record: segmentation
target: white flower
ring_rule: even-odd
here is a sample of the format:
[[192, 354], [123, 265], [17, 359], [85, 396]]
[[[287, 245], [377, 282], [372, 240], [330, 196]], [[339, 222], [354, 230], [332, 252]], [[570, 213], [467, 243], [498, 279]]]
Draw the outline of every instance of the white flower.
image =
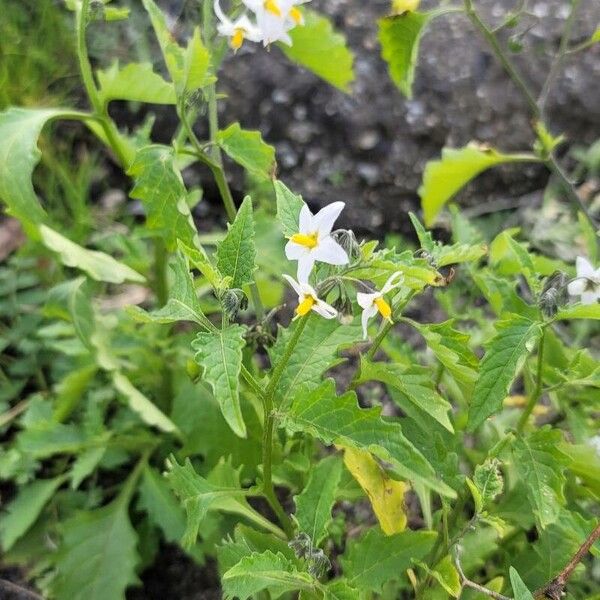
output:
[[296, 6], [310, 0], [242, 0], [244, 5], [255, 13], [258, 27], [262, 33], [262, 41], [265, 46], [278, 41], [291, 45], [292, 41], [288, 33], [292, 29], [296, 26], [303, 23], [302, 14]]
[[337, 312], [335, 308], [318, 298], [315, 289], [307, 283], [297, 282], [290, 275], [282, 274], [298, 295], [298, 305], [295, 311], [298, 316], [304, 316], [311, 310], [323, 317], [327, 319], [332, 319], [337, 316]]
[[223, 12], [219, 4], [219, 0], [214, 0], [214, 10], [219, 20], [217, 27], [217, 31], [221, 35], [229, 38], [230, 46], [236, 51], [241, 47], [245, 39], [254, 42], [261, 42], [263, 39], [263, 34], [259, 27], [253, 24], [245, 14], [240, 16], [235, 22], [230, 20]]
[[345, 206], [344, 202], [334, 202], [320, 210], [317, 214], [313, 215], [307, 205], [303, 205], [299, 215], [299, 232], [291, 236], [285, 248], [285, 252], [288, 260], [298, 260], [298, 268], [297, 277], [300, 282], [308, 283], [309, 276], [316, 261], [323, 262], [334, 265], [343, 265], [349, 262], [347, 253], [330, 235], [335, 221]]
[[581, 296], [581, 303], [587, 305], [597, 302], [600, 297], [600, 268], [595, 270], [590, 262], [585, 257], [577, 257], [576, 262], [577, 278], [568, 284], [568, 294]]
[[367, 293], [357, 292], [357, 301], [359, 305], [363, 310], [362, 317], [362, 323], [364, 339], [367, 339], [368, 335], [367, 329], [369, 320], [379, 312], [384, 319], [391, 320], [392, 309], [383, 296], [387, 293], [403, 284], [404, 278], [402, 272], [396, 272], [390, 276], [383, 287], [380, 292]]

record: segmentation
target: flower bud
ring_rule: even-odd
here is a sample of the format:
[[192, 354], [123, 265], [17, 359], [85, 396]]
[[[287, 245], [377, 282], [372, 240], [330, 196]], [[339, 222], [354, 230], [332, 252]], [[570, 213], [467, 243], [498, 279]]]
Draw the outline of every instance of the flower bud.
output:
[[248, 305], [248, 299], [243, 290], [236, 288], [228, 289], [222, 294], [221, 299], [223, 310], [230, 320], [235, 320], [240, 310], [242, 311], [247, 309]]
[[345, 250], [351, 263], [357, 260], [360, 256], [360, 245], [357, 241], [355, 234], [352, 230], [339, 229], [331, 233], [331, 235], [336, 242]]
[[89, 8], [87, 18], [88, 22], [104, 20], [105, 11], [104, 4], [101, 0], [92, 0], [89, 5]]
[[568, 295], [567, 286], [569, 279], [567, 275], [560, 271], [555, 271], [552, 275], [547, 278], [545, 282], [541, 293], [538, 299], [538, 305], [543, 314], [547, 317], [553, 317], [557, 312], [559, 308], [567, 303], [568, 299]]

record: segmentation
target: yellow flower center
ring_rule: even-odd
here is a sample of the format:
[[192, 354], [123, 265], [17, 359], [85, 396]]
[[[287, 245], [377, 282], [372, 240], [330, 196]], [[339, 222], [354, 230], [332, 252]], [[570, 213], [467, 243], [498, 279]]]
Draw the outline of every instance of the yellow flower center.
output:
[[292, 19], [296, 24], [300, 24], [302, 21], [302, 14], [298, 8], [296, 7], [292, 7], [289, 14]]
[[374, 300], [374, 304], [375, 304], [379, 312], [384, 319], [389, 319], [392, 313], [390, 305], [387, 303], [383, 297], [379, 297]]
[[298, 233], [291, 236], [290, 239], [293, 242], [311, 249], [315, 248], [318, 244], [318, 235], [315, 231], [315, 233], [305, 234]]
[[231, 39], [231, 46], [234, 50], [238, 50], [242, 45], [244, 40], [245, 34], [244, 30], [241, 28], [236, 28], [234, 33]]
[[269, 12], [278, 17], [282, 17], [282, 13], [280, 9], [276, 0], [265, 0], [264, 3], [264, 8]]
[[296, 309], [297, 315], [302, 316], [306, 315], [311, 309], [315, 303], [315, 299], [311, 296], [305, 296], [303, 300], [299, 304]]

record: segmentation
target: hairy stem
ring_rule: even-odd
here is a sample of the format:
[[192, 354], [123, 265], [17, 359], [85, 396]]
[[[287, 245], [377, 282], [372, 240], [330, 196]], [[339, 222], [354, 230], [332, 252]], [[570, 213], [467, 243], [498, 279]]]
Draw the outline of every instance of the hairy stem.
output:
[[468, 587], [481, 593], [497, 600], [511, 600], [510, 598], [487, 588], [470, 580], [465, 575], [459, 562], [458, 555], [455, 559], [455, 563], [460, 579], [462, 586]]
[[543, 328], [538, 350], [538, 356], [536, 372], [535, 385], [530, 395], [526, 406], [517, 424], [517, 431], [521, 433], [529, 417], [533, 411], [541, 395], [543, 383], [542, 379], [544, 359], [545, 337], [545, 328]]

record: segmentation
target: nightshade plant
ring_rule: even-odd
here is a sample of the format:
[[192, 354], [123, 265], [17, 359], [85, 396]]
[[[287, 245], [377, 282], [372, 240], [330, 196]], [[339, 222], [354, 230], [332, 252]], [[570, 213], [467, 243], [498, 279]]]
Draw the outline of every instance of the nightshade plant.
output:
[[[443, 151], [442, 158], [427, 165], [420, 193], [425, 224], [430, 227], [454, 194], [481, 171], [506, 162], [540, 162], [557, 177], [560, 198], [573, 202], [581, 232], [581, 256], [575, 266], [536, 251], [517, 228], [488, 238], [453, 205], [448, 213], [452, 240], [443, 244], [411, 213], [419, 248], [404, 242], [357, 241], [352, 231], [334, 228], [345, 204], [340, 200], [315, 213], [276, 176], [275, 151], [256, 132], [218, 124], [216, 83], [224, 55], [248, 42], [277, 43], [286, 56], [346, 92], [353, 78], [352, 54], [325, 16], [289, 0], [234, 3], [202, 2], [202, 21], [183, 46], [169, 31], [166, 18], [153, 0], [142, 0], [164, 60], [166, 78], [144, 63], [117, 64], [93, 72], [85, 36], [98, 22], [128, 19], [128, 10], [105, 1], [66, 0], [75, 17], [79, 66], [92, 110], [12, 108], [0, 114], [0, 197], [31, 238], [25, 252], [45, 260], [10, 264], [0, 272], [3, 358], [0, 425], [4, 434], [0, 473], [16, 490], [0, 519], [3, 563], [24, 565], [47, 597], [62, 600], [118, 600], [155, 558], [159, 539], [178, 544], [199, 564], [217, 558], [224, 598], [288, 598], [340, 600], [382, 598], [559, 598], [566, 588], [571, 598], [598, 598], [597, 566], [600, 477], [597, 430], [600, 391], [598, 243], [596, 223], [558, 162], [554, 151], [561, 141], [543, 121], [545, 97], [569, 45], [569, 33], [579, 2], [574, 0], [559, 54], [538, 103], [499, 42], [497, 32], [525, 16], [525, 3], [496, 30], [487, 27], [470, 1], [421, 14], [416, 3], [396, 1], [379, 25], [382, 54], [399, 89], [409, 96], [424, 26], [450, 12], [463, 12], [482, 34], [531, 108], [536, 141], [533, 150], [511, 155], [478, 144]], [[145, 209], [143, 223], [127, 217], [96, 231], [57, 221], [36, 195], [31, 178], [41, 155], [36, 142], [46, 124], [64, 120], [85, 123], [131, 181], [130, 195]], [[152, 143], [148, 126], [126, 133], [111, 118], [108, 106], [115, 100], [174, 106], [180, 125], [169, 146]], [[230, 224], [218, 239], [200, 235], [191, 214], [199, 195], [186, 187], [181, 173], [202, 165], [216, 182]], [[251, 193], [237, 206], [228, 184], [223, 153], [248, 172]], [[292, 315], [281, 307], [284, 279], [299, 296]], [[195, 124], [207, 121], [208, 139], [197, 137]]]

